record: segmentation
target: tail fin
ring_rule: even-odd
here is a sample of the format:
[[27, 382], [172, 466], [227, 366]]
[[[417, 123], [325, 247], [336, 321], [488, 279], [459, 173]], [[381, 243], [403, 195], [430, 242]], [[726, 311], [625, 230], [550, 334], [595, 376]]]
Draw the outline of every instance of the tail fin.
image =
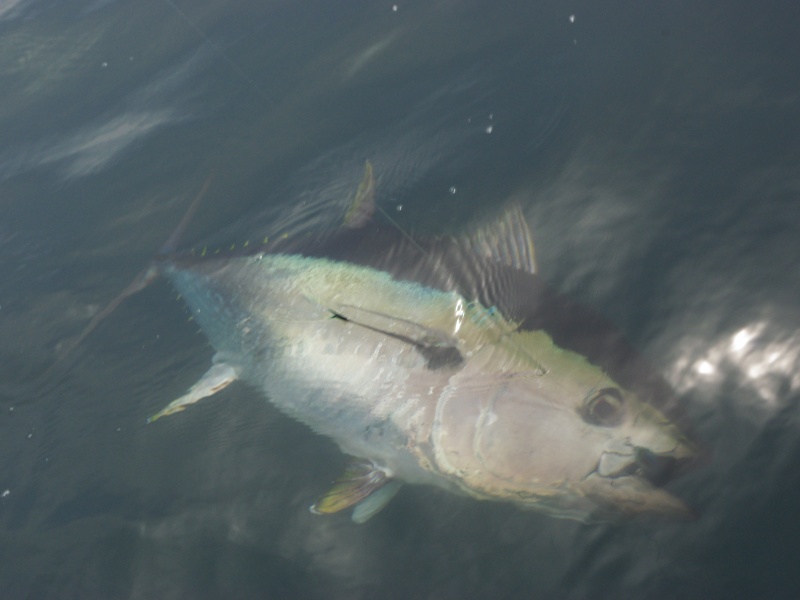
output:
[[[149, 286], [157, 277], [159, 273], [158, 260], [153, 260], [146, 268], [137, 275], [125, 289], [92, 318], [79, 335], [59, 350], [56, 359], [56, 364], [62, 361], [82, 343], [100, 323], [113, 313], [124, 300]], [[167, 241], [158, 252], [156, 258], [165, 256], [175, 251], [180, 239], [210, 185], [213, 178], [213, 173], [206, 181], [202, 188], [190, 205], [180, 222]]]

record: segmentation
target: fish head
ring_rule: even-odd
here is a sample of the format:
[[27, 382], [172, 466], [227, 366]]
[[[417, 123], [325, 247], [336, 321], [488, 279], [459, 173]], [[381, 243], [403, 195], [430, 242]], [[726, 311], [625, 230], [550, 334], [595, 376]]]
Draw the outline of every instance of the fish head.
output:
[[582, 355], [558, 348], [544, 332], [526, 332], [507, 337], [505, 343], [482, 347], [448, 386], [438, 403], [432, 439], [437, 467], [464, 492], [479, 498], [505, 500], [559, 517], [588, 521], [642, 513], [688, 516], [692, 511], [679, 499], [662, 488], [696, 452], [695, 447], [671, 420], [640, 395], [618, 384], [600, 368], [588, 362]]

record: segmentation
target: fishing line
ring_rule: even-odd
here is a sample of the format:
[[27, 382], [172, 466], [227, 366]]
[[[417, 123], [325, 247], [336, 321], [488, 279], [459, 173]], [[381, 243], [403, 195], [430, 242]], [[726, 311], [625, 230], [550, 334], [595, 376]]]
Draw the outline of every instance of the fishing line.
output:
[[[203, 29], [171, 0], [163, 0], [167, 5], [196, 32], [209, 47], [228, 63], [241, 78], [260, 96], [268, 101], [273, 107], [278, 105], [267, 93], [263, 91], [245, 71], [225, 53], [223, 49], [215, 43]], [[418, 243], [408, 231], [403, 227], [379, 205], [375, 202], [375, 207], [382, 216], [414, 247], [425, 257], [429, 257], [429, 252]], [[207, 182], [199, 196], [205, 193], [209, 182]], [[540, 365], [541, 371], [546, 372], [545, 368]], [[497, 324], [491, 321], [492, 325], [496, 328]], [[167, 247], [171, 244], [172, 238], [167, 244]], [[186, 227], [183, 223], [178, 228]], [[321, 152], [321, 148], [317, 148], [317, 152]], [[184, 220], [188, 220], [185, 215]]]
[[[236, 74], [249, 85], [252, 90], [275, 107], [277, 103], [264, 91], [257, 85], [253, 79], [216, 44], [203, 29], [171, 0], [163, 0], [181, 19], [195, 31], [208, 46], [229, 64]], [[376, 202], [375, 207], [386, 220], [399, 232], [425, 257], [429, 257], [429, 252], [418, 243], [409, 232], [398, 223], [380, 206]], [[204, 187], [199, 196], [203, 195], [207, 189], [209, 181]], [[167, 245], [176, 243], [171, 238]], [[493, 326], [497, 328], [497, 323], [491, 322]], [[179, 229], [186, 226], [182, 223]], [[103, 314], [100, 320], [108, 315]], [[123, 291], [122, 297], [127, 297]], [[542, 366], [543, 372], [547, 371]], [[318, 153], [322, 150], [317, 148]], [[79, 338], [84, 339], [84, 335]]]
[[[64, 368], [64, 359], [72, 356], [73, 352], [96, 327], [115, 311], [124, 300], [145, 288], [155, 279], [159, 272], [155, 260], [138, 274], [128, 286], [90, 320], [78, 336], [58, 351], [55, 362], [43, 373], [43, 379], [48, 380], [57, 368]], [[203, 42], [224, 59], [253, 91], [274, 106], [277, 105], [269, 95], [258, 87], [253, 79], [248, 76], [203, 30], [203, 29], [171, 0], [163, 0], [170, 8], [202, 38]], [[157, 256], [162, 258], [176, 250], [179, 239], [199, 205], [200, 201], [209, 189], [213, 176], [213, 172], [195, 198], [176, 229], [159, 251]], [[376, 206], [388, 221], [410, 241], [423, 255], [427, 255], [426, 251], [380, 207]]]
[[226, 62], [253, 90], [257, 94], [276, 107], [277, 103], [271, 98], [269, 94], [259, 87], [253, 79], [234, 61], [228, 56], [222, 48], [215, 44], [202, 28], [171, 0], [164, 0], [165, 3], [188, 25], [202, 38], [204, 42]]
[[[277, 104], [271, 96], [257, 85], [255, 81], [218, 45], [209, 36], [193, 19], [171, 0], [163, 0], [186, 24], [200, 36], [205, 43], [226, 62], [242, 80], [248, 84], [254, 92], [270, 103], [274, 108]], [[390, 224], [394, 227], [416, 248], [424, 255], [429, 255], [413, 238], [406, 230], [402, 227], [382, 208], [376, 204], [377, 209]], [[316, 151], [322, 151], [318, 147]]]
[[428, 252], [417, 243], [409, 233], [404, 230], [383, 208], [376, 204], [375, 207], [409, 242], [425, 256], [428, 256]]

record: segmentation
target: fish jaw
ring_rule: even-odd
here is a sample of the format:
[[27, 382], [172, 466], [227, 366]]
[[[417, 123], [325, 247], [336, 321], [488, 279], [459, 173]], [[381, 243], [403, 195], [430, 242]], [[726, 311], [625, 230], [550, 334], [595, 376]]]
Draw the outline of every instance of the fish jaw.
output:
[[685, 519], [693, 518], [695, 513], [683, 500], [661, 488], [654, 486], [641, 477], [631, 475], [618, 478], [605, 478], [592, 473], [582, 484], [581, 490], [595, 506], [591, 519], [612, 519], [617, 516], [660, 515], [670, 518]]

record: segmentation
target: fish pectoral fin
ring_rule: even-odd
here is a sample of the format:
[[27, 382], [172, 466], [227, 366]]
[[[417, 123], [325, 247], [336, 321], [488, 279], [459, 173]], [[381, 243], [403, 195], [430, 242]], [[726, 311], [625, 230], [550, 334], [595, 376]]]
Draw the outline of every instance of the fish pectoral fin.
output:
[[420, 323], [410, 320], [348, 304], [342, 304], [328, 307], [333, 316], [360, 326], [398, 338], [420, 346], [431, 347], [457, 347], [457, 341], [450, 335], [439, 329], [432, 328]]
[[400, 482], [392, 481], [388, 472], [369, 461], [355, 460], [350, 463], [345, 471], [334, 483], [330, 490], [322, 496], [310, 507], [310, 511], [315, 514], [332, 514], [353, 506], [357, 505], [353, 513], [353, 520], [358, 523], [363, 523], [383, 508], [396, 493], [400, 486]]
[[444, 368], [458, 369], [464, 362], [464, 358], [458, 348], [458, 343], [454, 338], [443, 331], [429, 327], [413, 321], [350, 305], [340, 305], [333, 308], [328, 308], [333, 318], [337, 318], [363, 328], [389, 336], [411, 345], [426, 359], [428, 368], [434, 370]]
[[227, 387], [237, 379], [239, 374], [239, 369], [225, 362], [217, 362], [182, 396], [173, 401], [158, 413], [148, 419], [148, 424], [162, 417], [182, 411], [189, 405], [197, 402], [218, 392]]
[[353, 324], [394, 338], [412, 345], [426, 359], [428, 368], [433, 369], [448, 368], [457, 369], [464, 363], [464, 358], [458, 348], [458, 343], [454, 338], [443, 331], [429, 327], [413, 321], [350, 305], [340, 305], [333, 308], [328, 308], [333, 317]]

